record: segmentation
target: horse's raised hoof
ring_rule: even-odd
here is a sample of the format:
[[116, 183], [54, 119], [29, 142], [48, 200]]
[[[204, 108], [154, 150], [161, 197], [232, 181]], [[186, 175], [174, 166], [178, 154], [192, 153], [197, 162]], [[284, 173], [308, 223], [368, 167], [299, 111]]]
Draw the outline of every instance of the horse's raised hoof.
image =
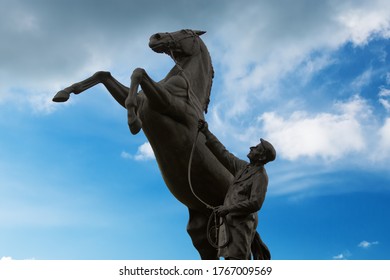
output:
[[133, 122], [129, 123], [129, 126], [130, 132], [134, 135], [138, 134], [142, 127], [142, 124], [139, 118], [135, 118], [135, 120]]
[[59, 91], [53, 98], [52, 101], [57, 102], [65, 102], [69, 99], [70, 95], [71, 94], [64, 90]]

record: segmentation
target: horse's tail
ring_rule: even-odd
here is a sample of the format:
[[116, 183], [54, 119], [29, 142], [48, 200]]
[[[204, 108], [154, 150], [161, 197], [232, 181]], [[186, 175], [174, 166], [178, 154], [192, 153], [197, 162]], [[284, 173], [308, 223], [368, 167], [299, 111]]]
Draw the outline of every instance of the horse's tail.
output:
[[271, 255], [269, 249], [261, 239], [259, 233], [256, 231], [254, 238], [251, 245], [251, 250], [253, 255], [253, 259], [256, 260], [269, 260], [271, 259]]

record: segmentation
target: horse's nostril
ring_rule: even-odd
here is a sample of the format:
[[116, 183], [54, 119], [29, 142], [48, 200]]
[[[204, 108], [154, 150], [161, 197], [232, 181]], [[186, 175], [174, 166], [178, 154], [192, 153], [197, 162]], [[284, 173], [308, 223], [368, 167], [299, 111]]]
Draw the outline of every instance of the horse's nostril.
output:
[[154, 35], [153, 38], [158, 40], [161, 39], [161, 35], [158, 33]]

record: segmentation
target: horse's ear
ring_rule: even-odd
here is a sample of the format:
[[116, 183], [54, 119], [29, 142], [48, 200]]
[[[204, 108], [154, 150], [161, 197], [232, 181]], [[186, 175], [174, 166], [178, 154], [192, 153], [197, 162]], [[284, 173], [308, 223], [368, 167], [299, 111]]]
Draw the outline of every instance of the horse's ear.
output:
[[200, 36], [206, 33], [206, 31], [194, 30], [194, 33], [199, 36]]

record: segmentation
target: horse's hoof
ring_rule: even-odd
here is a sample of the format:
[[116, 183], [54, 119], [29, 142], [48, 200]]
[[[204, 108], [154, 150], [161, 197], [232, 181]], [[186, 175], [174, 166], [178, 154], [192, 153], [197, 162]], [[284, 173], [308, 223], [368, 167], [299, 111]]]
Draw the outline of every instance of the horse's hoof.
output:
[[65, 91], [66, 90], [62, 90], [60, 91], [53, 97], [52, 101], [57, 102], [65, 102], [69, 99], [70, 95], [71, 94]]
[[129, 123], [129, 128], [131, 133], [134, 135], [138, 134], [142, 127], [142, 124], [139, 118], [136, 118], [133, 122]]

